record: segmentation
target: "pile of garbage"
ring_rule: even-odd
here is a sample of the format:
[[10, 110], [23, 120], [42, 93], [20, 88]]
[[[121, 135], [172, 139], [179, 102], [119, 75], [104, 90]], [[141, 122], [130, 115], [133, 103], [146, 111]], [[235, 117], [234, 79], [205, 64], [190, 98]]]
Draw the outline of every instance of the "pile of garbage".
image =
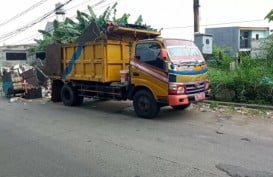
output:
[[29, 99], [48, 97], [50, 96], [50, 81], [48, 78], [40, 68], [27, 65], [28, 64], [19, 64], [9, 67], [1, 67], [2, 89], [2, 91], [7, 98], [15, 97], [19, 95], [24, 98]]

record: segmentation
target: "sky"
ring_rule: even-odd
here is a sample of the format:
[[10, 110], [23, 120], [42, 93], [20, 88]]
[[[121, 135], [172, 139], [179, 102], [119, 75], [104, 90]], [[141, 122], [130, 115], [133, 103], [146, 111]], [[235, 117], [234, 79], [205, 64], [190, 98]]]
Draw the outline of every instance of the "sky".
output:
[[[138, 16], [142, 15], [145, 24], [157, 29], [162, 29], [161, 33], [163, 37], [169, 37], [193, 40], [194, 36], [193, 29], [193, 0], [171, 0], [167, 1], [151, 0], [71, 0], [68, 4], [64, 6], [65, 16], [74, 18], [77, 10], [83, 11], [87, 11], [87, 5], [94, 6], [95, 13], [99, 15], [110, 5], [112, 5], [116, 2], [118, 3], [117, 10], [117, 16], [119, 17], [124, 13], [130, 13], [129, 22], [134, 23]], [[50, 15], [49, 17], [43, 20], [38, 19], [46, 14], [53, 11], [57, 2], [64, 3], [70, 0], [9, 0], [1, 3], [0, 10], [0, 46], [5, 45], [12, 45], [34, 43], [33, 39], [38, 39], [42, 36], [38, 32], [39, 29], [44, 29], [48, 21], [52, 21], [56, 18], [55, 14]], [[264, 18], [269, 11], [273, 8], [273, 0], [199, 0], [200, 6], [200, 32], [204, 34], [205, 28], [211, 27], [232, 26], [255, 27], [268, 27], [273, 30], [273, 22], [269, 23]], [[38, 22], [34, 25], [31, 25], [35, 22]], [[96, 3], [101, 2], [100, 5]]]

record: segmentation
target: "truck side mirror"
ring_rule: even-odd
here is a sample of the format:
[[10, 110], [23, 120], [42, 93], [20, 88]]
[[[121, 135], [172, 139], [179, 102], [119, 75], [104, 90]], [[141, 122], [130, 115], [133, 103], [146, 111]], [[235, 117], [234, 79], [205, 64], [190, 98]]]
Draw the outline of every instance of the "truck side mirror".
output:
[[160, 59], [166, 60], [168, 55], [167, 53], [167, 49], [160, 49]]

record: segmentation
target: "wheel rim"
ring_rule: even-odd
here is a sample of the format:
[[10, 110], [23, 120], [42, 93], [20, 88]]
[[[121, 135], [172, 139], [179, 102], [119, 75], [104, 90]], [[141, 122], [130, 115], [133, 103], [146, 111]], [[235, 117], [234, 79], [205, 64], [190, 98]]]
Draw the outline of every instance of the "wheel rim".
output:
[[147, 112], [148, 112], [150, 108], [151, 105], [148, 98], [144, 96], [142, 96], [139, 98], [138, 107], [142, 110], [140, 111]]

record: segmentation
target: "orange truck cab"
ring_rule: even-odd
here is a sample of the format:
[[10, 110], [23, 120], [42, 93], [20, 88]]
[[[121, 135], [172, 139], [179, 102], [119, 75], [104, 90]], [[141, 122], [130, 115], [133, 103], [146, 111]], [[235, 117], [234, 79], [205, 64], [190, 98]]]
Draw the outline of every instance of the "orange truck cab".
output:
[[149, 118], [153, 118], [157, 116], [161, 107], [166, 106], [170, 106], [177, 110], [182, 110], [188, 107], [191, 103], [204, 100], [206, 96], [210, 94], [207, 65], [201, 53], [192, 41], [177, 39], [161, 38], [159, 32], [143, 29], [128, 27], [122, 27], [111, 24], [107, 27], [108, 34], [96, 40], [86, 42], [82, 44], [57, 45], [49, 46], [46, 54], [47, 66], [47, 74], [53, 79], [52, 90], [52, 101], [61, 101], [67, 106], [81, 105], [84, 97], [94, 97], [102, 99], [132, 100], [135, 111], [138, 117]]

